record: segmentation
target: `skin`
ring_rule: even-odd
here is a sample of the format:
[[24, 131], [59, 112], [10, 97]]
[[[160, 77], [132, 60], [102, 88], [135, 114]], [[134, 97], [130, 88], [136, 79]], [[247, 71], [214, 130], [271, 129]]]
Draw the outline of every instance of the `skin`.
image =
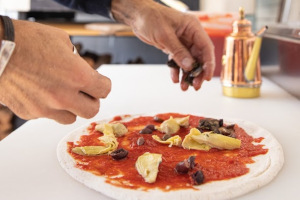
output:
[[100, 98], [105, 98], [109, 93], [111, 89], [111, 81], [107, 77], [103, 76], [93, 69], [77, 54], [73, 54], [73, 46], [68, 35], [64, 31], [48, 26], [26, 21], [13, 21], [15, 29], [15, 38], [16, 48], [11, 58], [0, 79], [0, 101], [11, 109], [15, 114], [24, 119], [33, 119], [43, 117], [53, 119], [60, 123], [67, 124], [74, 122], [77, 116], [88, 118], [95, 116], [98, 112], [100, 107]]
[[[26, 21], [14, 20], [16, 48], [9, 62], [0, 78], [0, 101], [11, 109], [15, 114], [24, 119], [49, 118], [64, 124], [74, 123], [76, 117], [91, 118], [99, 112], [101, 98], [106, 98], [111, 89], [111, 82], [109, 78], [103, 76], [93, 69], [77, 54], [73, 54], [73, 46], [67, 33], [61, 30], [48, 26]], [[151, 0], [112, 0], [112, 14], [117, 21], [130, 25], [137, 37], [146, 43], [154, 46], [168, 54], [170, 59], [174, 59], [184, 72], [179, 80], [180, 70], [171, 68], [171, 78], [174, 83], [181, 82], [181, 89], [185, 91], [190, 86], [184, 80], [186, 73], [192, 69], [192, 64], [196, 61], [203, 63], [204, 72], [193, 79], [193, 86], [195, 90], [199, 90], [204, 80], [210, 81], [215, 67], [214, 48], [208, 36], [203, 29], [198, 19], [190, 14], [183, 13], [161, 5]], [[4, 36], [0, 27], [0, 40]]]
[[[116, 20], [131, 26], [136, 36], [146, 43], [152, 45], [161, 50], [169, 55], [169, 59], [173, 58], [178, 65], [185, 71], [190, 71], [194, 62], [204, 63], [203, 68], [205, 72], [201, 74], [193, 80], [193, 86], [195, 90], [199, 90], [204, 80], [211, 81], [215, 67], [215, 62], [214, 47], [209, 37], [204, 30], [199, 21], [196, 17], [190, 14], [180, 12], [162, 5], [151, 0], [112, 0], [112, 14]], [[189, 84], [183, 81], [187, 73], [182, 73], [181, 80], [179, 80], [180, 70], [171, 68], [171, 78], [174, 83], [178, 83], [180, 81], [181, 89], [184, 91], [188, 89]]]

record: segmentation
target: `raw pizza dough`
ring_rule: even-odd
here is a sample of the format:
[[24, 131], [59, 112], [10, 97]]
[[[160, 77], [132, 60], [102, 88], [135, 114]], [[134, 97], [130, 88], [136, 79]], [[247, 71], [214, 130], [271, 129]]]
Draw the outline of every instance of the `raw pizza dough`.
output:
[[[228, 179], [230, 180], [215, 181], [196, 186], [200, 190], [187, 189], [165, 192], [158, 189], [151, 189], [147, 191], [127, 189], [109, 184], [105, 182], [105, 177], [95, 175], [91, 173], [75, 167], [76, 162], [67, 151], [67, 142], [74, 142], [79, 140], [81, 135], [88, 134], [87, 128], [90, 124], [77, 129], [70, 133], [59, 142], [57, 149], [58, 160], [63, 169], [76, 180], [97, 191], [114, 199], [121, 200], [153, 200], [162, 199], [185, 200], [194, 200], [199, 199], [203, 200], [207, 199], [211, 200], [226, 199], [230, 199], [242, 195], [259, 188], [269, 183], [279, 172], [283, 165], [284, 159], [282, 147], [276, 139], [266, 130], [248, 121], [240, 120], [236, 119], [232, 120], [224, 120], [224, 124], [235, 124], [244, 129], [247, 133], [255, 138], [264, 137], [263, 141], [259, 143], [265, 145], [265, 148], [269, 149], [266, 154], [253, 157], [255, 163], [246, 165], [250, 169], [249, 173], [239, 177]], [[138, 116], [124, 116], [122, 121], [128, 121]], [[112, 119], [97, 121], [96, 123], [108, 123]], [[151, 114], [143, 116], [155, 116]]]

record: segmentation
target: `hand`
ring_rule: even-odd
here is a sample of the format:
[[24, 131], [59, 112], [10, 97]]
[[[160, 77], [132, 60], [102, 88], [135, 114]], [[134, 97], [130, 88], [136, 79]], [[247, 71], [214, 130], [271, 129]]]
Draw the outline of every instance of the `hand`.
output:
[[109, 79], [91, 68], [79, 55], [73, 53], [73, 46], [68, 35], [63, 31], [52, 27], [31, 22], [21, 21], [14, 20], [16, 48], [4, 72], [0, 78], [0, 101], [10, 108], [15, 114], [24, 119], [33, 119], [43, 117], [53, 119], [61, 123], [71, 123], [75, 121], [77, 116], [86, 118], [90, 118], [97, 114], [99, 110], [100, 104], [99, 98], [105, 98], [111, 90], [111, 83]]
[[[208, 81], [212, 78], [215, 66], [214, 48], [210, 39], [202, 27], [198, 19], [194, 16], [190, 14], [182, 13], [173, 9], [163, 6], [151, 0], [144, 1], [136, 0], [112, 0], [112, 11], [114, 16], [117, 20], [125, 23], [131, 26], [136, 35], [143, 41], [160, 49], [169, 55], [170, 59], [173, 58], [178, 65], [185, 71], [190, 71], [192, 68], [192, 64], [196, 61], [203, 63], [204, 73], [202, 73], [193, 80], [193, 87], [197, 90], [200, 88], [204, 80]], [[174, 83], [178, 83], [180, 70], [171, 68], [171, 77]], [[183, 80], [187, 73], [183, 73], [181, 80], [181, 86], [182, 90], [187, 90], [190, 85]]]

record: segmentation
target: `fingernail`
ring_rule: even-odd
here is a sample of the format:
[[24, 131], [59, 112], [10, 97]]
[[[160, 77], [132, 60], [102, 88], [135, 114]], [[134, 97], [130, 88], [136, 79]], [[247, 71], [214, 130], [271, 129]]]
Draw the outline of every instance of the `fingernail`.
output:
[[184, 58], [182, 61], [182, 65], [184, 66], [186, 70], [191, 70], [192, 68], [193, 60], [189, 58]]

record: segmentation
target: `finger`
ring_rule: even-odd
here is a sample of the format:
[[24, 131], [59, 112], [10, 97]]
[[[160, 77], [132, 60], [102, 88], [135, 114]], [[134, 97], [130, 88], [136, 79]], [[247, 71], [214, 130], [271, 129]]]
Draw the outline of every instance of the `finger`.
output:
[[87, 74], [90, 74], [87, 79], [87, 83], [80, 88], [81, 91], [87, 94], [96, 99], [102, 98], [106, 98], [110, 92], [111, 90], [111, 80], [107, 77], [102, 75], [96, 71], [90, 68], [91, 72]]
[[203, 77], [204, 76], [202, 72], [201, 74], [193, 79], [193, 86], [196, 91], [200, 89], [202, 85], [204, 80]]
[[181, 85], [181, 89], [184, 91], [186, 91], [188, 89], [189, 85], [190, 84], [186, 82], [185, 79], [188, 74], [187, 73], [183, 73], [180, 85]]
[[100, 104], [100, 100], [97, 98], [92, 97], [89, 95], [83, 92], [78, 91], [75, 89], [73, 90], [58, 90], [55, 95], [49, 96], [47, 102], [49, 107], [56, 110], [65, 110], [75, 115], [77, 115], [84, 118], [90, 118], [94, 116], [99, 112]]
[[179, 83], [179, 73], [180, 73], [179, 69], [174, 68], [170, 68], [170, 72], [171, 78], [174, 84], [175, 83]]
[[203, 80], [204, 79], [208, 81], [211, 80], [212, 77], [214, 73], [215, 67], [215, 63], [210, 62], [206, 62], [206, 64], [205, 62], [203, 66], [204, 72]]
[[50, 110], [52, 111], [48, 111], [46, 116], [44, 116], [44, 117], [55, 120], [56, 121], [59, 123], [64, 124], [70, 124], [76, 121], [76, 115], [75, 115], [72, 113], [68, 111], [62, 110]]
[[[200, 54], [198, 54], [197, 59], [198, 61], [202, 61], [203, 62], [204, 76], [203, 78], [206, 80], [210, 80], [212, 78], [214, 70], [215, 70], [215, 60], [214, 47], [211, 41], [206, 33], [203, 33], [205, 34], [201, 37], [196, 37], [195, 43], [194, 44], [193, 49], [197, 49], [198, 48], [202, 50]], [[203, 38], [201, 41], [200, 38]]]
[[92, 98], [88, 95], [84, 93], [80, 92], [78, 92], [77, 96], [76, 101], [73, 100], [69, 102], [70, 107], [69, 108], [68, 110], [74, 114], [84, 118], [91, 118], [95, 116], [99, 111], [100, 107], [100, 100], [98, 99]]
[[192, 56], [186, 48], [178, 39], [174, 34], [170, 34], [169, 38], [166, 41], [165, 37], [158, 41], [165, 46], [164, 47], [171, 55], [175, 61], [180, 67], [186, 71], [188, 71], [192, 70], [192, 65], [194, 62], [194, 60]]

